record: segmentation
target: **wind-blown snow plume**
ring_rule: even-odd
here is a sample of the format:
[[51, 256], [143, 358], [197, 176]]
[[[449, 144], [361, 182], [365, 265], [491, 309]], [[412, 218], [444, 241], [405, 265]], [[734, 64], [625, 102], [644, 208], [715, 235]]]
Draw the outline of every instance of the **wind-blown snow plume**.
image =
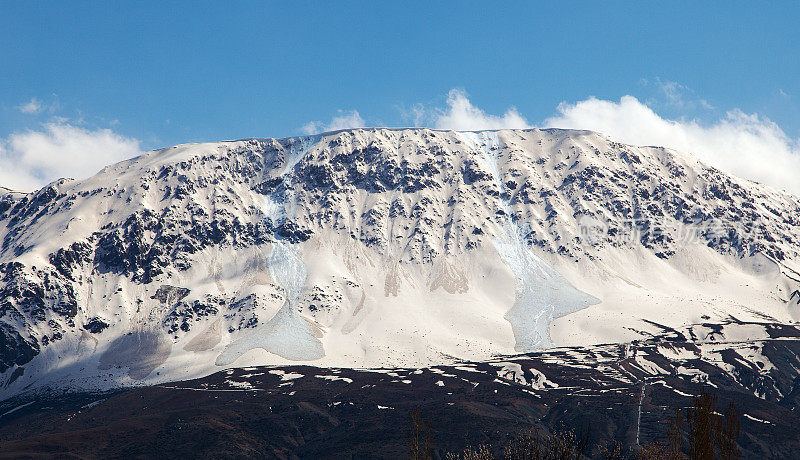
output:
[[312, 121], [303, 126], [302, 130], [304, 134], [310, 135], [324, 132], [335, 131], [343, 129], [357, 128], [365, 126], [365, 122], [358, 112], [355, 110], [348, 112], [343, 112], [339, 110], [340, 115], [333, 117], [330, 122], [326, 124], [318, 121]]
[[513, 107], [509, 108], [502, 116], [488, 114], [470, 102], [465, 92], [454, 88], [449, 92], [447, 101], [448, 109], [438, 114], [435, 118], [434, 126], [439, 129], [449, 129], [462, 131], [496, 129], [523, 129], [531, 126], [523, 116]]

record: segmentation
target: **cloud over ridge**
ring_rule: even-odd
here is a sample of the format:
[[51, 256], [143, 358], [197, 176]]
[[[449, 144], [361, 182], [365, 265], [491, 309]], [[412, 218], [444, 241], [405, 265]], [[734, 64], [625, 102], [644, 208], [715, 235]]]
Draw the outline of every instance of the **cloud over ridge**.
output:
[[591, 98], [571, 104], [562, 102], [557, 109], [557, 114], [541, 123], [543, 127], [551, 127], [592, 130], [624, 143], [638, 145], [662, 146], [694, 154], [702, 161], [719, 169], [743, 178], [756, 181], [800, 195], [800, 141], [789, 137], [776, 123], [755, 114], [747, 114], [738, 109], [728, 111], [724, 117], [709, 123], [702, 123], [696, 120], [673, 120], [664, 118], [633, 96], [624, 96], [617, 102]]
[[317, 121], [313, 121], [308, 123], [302, 127], [302, 132], [307, 135], [316, 134], [323, 132], [335, 131], [345, 129], [357, 128], [365, 126], [365, 122], [356, 110], [346, 112], [340, 110], [338, 116], [334, 116], [328, 124]]
[[[705, 163], [732, 174], [800, 195], [800, 140], [791, 138], [776, 124], [769, 119], [735, 109], [728, 111], [723, 117], [708, 123], [693, 120], [675, 120], [662, 117], [646, 104], [629, 95], [624, 96], [617, 102], [592, 97], [573, 103], [562, 102], [556, 109], [556, 114], [536, 125], [531, 123], [512, 106], [502, 115], [488, 114], [472, 104], [463, 90], [452, 89], [448, 95], [446, 109], [430, 108], [417, 104], [412, 110], [415, 125], [426, 125], [441, 129], [464, 130], [521, 129], [536, 126], [588, 130], [601, 133], [617, 141], [635, 145], [662, 146], [693, 154]], [[672, 84], [667, 95], [671, 103], [675, 103], [677, 88]], [[707, 102], [701, 100], [701, 106], [710, 107]]]
[[[661, 116], [647, 104], [630, 95], [623, 96], [618, 102], [591, 97], [574, 103], [561, 102], [553, 115], [537, 124], [529, 122], [516, 108], [511, 107], [501, 114], [491, 114], [472, 104], [464, 90], [454, 89], [448, 92], [444, 107], [414, 105], [411, 115], [415, 125], [455, 130], [522, 129], [536, 126], [591, 130], [627, 144], [662, 146], [694, 154], [703, 162], [734, 175], [759, 182], [800, 195], [800, 139], [793, 139], [768, 118], [734, 109], [715, 120], [704, 122], [693, 119], [671, 119]], [[0, 140], [0, 186], [26, 190], [32, 190], [60, 177], [84, 178], [96, 172], [106, 165], [127, 159], [141, 153], [140, 142], [107, 129], [90, 130], [62, 119], [54, 119], [36, 129], [13, 133]], [[303, 133], [310, 134], [367, 126], [357, 110], [340, 111], [327, 122], [312, 121], [301, 128]], [[17, 109], [24, 112], [41, 112], [46, 106], [34, 98]]]
[[9, 188], [28, 191], [39, 187], [51, 181], [62, 177], [83, 178], [90, 176], [109, 164], [125, 160], [141, 153], [139, 141], [118, 134], [108, 129], [91, 130], [62, 121], [53, 121], [43, 124], [42, 129], [13, 133], [4, 139], [0, 139], [0, 185]]
[[444, 111], [438, 111], [434, 116], [434, 127], [441, 129], [469, 131], [474, 130], [511, 129], [523, 129], [531, 127], [528, 122], [514, 107], [510, 108], [501, 116], [488, 114], [471, 103], [463, 90], [453, 89], [448, 93], [447, 104], [448, 108]]

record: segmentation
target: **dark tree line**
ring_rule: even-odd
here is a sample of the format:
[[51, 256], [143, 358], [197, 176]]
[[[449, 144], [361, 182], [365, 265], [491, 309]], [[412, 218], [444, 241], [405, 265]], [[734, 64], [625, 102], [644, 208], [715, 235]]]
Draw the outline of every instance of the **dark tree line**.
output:
[[[666, 439], [660, 442], [654, 442], [628, 449], [616, 440], [598, 447], [593, 453], [587, 452], [589, 433], [579, 435], [571, 430], [563, 430], [548, 434], [533, 429], [502, 446], [492, 446], [484, 444], [445, 454], [446, 460], [491, 460], [499, 458], [511, 460], [581, 460], [588, 457], [612, 460], [634, 459], [647, 460], [738, 460], [740, 453], [737, 443], [740, 429], [739, 414], [732, 402], [722, 414], [717, 409], [717, 396], [705, 392], [692, 398], [692, 405], [682, 410], [676, 410], [674, 417], [669, 423]], [[410, 445], [410, 459], [423, 460], [433, 459], [433, 440], [431, 428], [419, 411], [412, 413]]]

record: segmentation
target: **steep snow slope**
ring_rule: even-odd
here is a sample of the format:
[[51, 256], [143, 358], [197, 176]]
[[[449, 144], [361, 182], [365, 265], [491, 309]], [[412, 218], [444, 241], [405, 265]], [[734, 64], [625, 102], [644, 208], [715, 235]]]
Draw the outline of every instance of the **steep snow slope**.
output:
[[660, 330], [660, 325], [676, 328], [699, 322], [748, 321], [795, 321], [800, 319], [800, 199], [704, 166], [691, 156], [666, 149], [620, 145], [592, 132], [560, 130], [514, 130], [471, 133], [420, 129], [357, 129], [301, 138], [259, 139], [171, 147], [111, 166], [86, 181], [61, 180], [29, 195], [0, 191], [0, 398], [41, 385], [93, 388], [183, 379], [215, 372], [219, 367], [308, 362], [320, 366], [417, 366], [463, 359], [476, 360], [551, 346], [582, 345], [633, 340]]

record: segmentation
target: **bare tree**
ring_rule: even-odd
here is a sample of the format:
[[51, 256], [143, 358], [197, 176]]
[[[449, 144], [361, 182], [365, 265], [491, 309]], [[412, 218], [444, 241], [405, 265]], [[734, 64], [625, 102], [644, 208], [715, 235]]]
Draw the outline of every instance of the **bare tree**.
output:
[[[723, 415], [717, 412], [717, 396], [705, 392], [693, 398], [693, 405], [687, 411], [687, 435], [689, 456], [692, 460], [712, 460], [716, 458], [724, 460], [738, 460], [740, 453], [737, 442], [739, 434], [739, 415], [732, 402]], [[682, 426], [681, 413], [677, 410], [676, 417], [670, 424], [669, 440], [670, 440], [669, 458], [674, 459], [683, 458]]]
[[420, 411], [414, 411], [411, 415], [411, 435], [409, 443], [410, 451], [410, 458], [413, 460], [427, 460], [432, 458], [431, 454], [432, 446], [432, 433], [430, 425], [424, 419]]
[[718, 455], [720, 460], [738, 460], [740, 455], [737, 445], [737, 441], [740, 429], [740, 424], [739, 415], [734, 405], [731, 403], [725, 412], [719, 428], [717, 432], [717, 437]]
[[668, 451], [667, 455], [669, 460], [679, 460], [683, 458], [683, 417], [680, 409], [676, 409], [675, 418], [670, 421], [668, 433]]
[[481, 444], [476, 448], [474, 449], [470, 447], [466, 448], [461, 454], [455, 453], [448, 453], [445, 460], [492, 460], [495, 458], [490, 452], [488, 448], [485, 444]]
[[588, 431], [584, 436], [577, 436], [574, 431], [559, 431], [549, 436], [541, 435], [535, 429], [512, 441], [506, 448], [504, 452], [506, 458], [510, 460], [581, 460], [588, 445], [589, 437]]

